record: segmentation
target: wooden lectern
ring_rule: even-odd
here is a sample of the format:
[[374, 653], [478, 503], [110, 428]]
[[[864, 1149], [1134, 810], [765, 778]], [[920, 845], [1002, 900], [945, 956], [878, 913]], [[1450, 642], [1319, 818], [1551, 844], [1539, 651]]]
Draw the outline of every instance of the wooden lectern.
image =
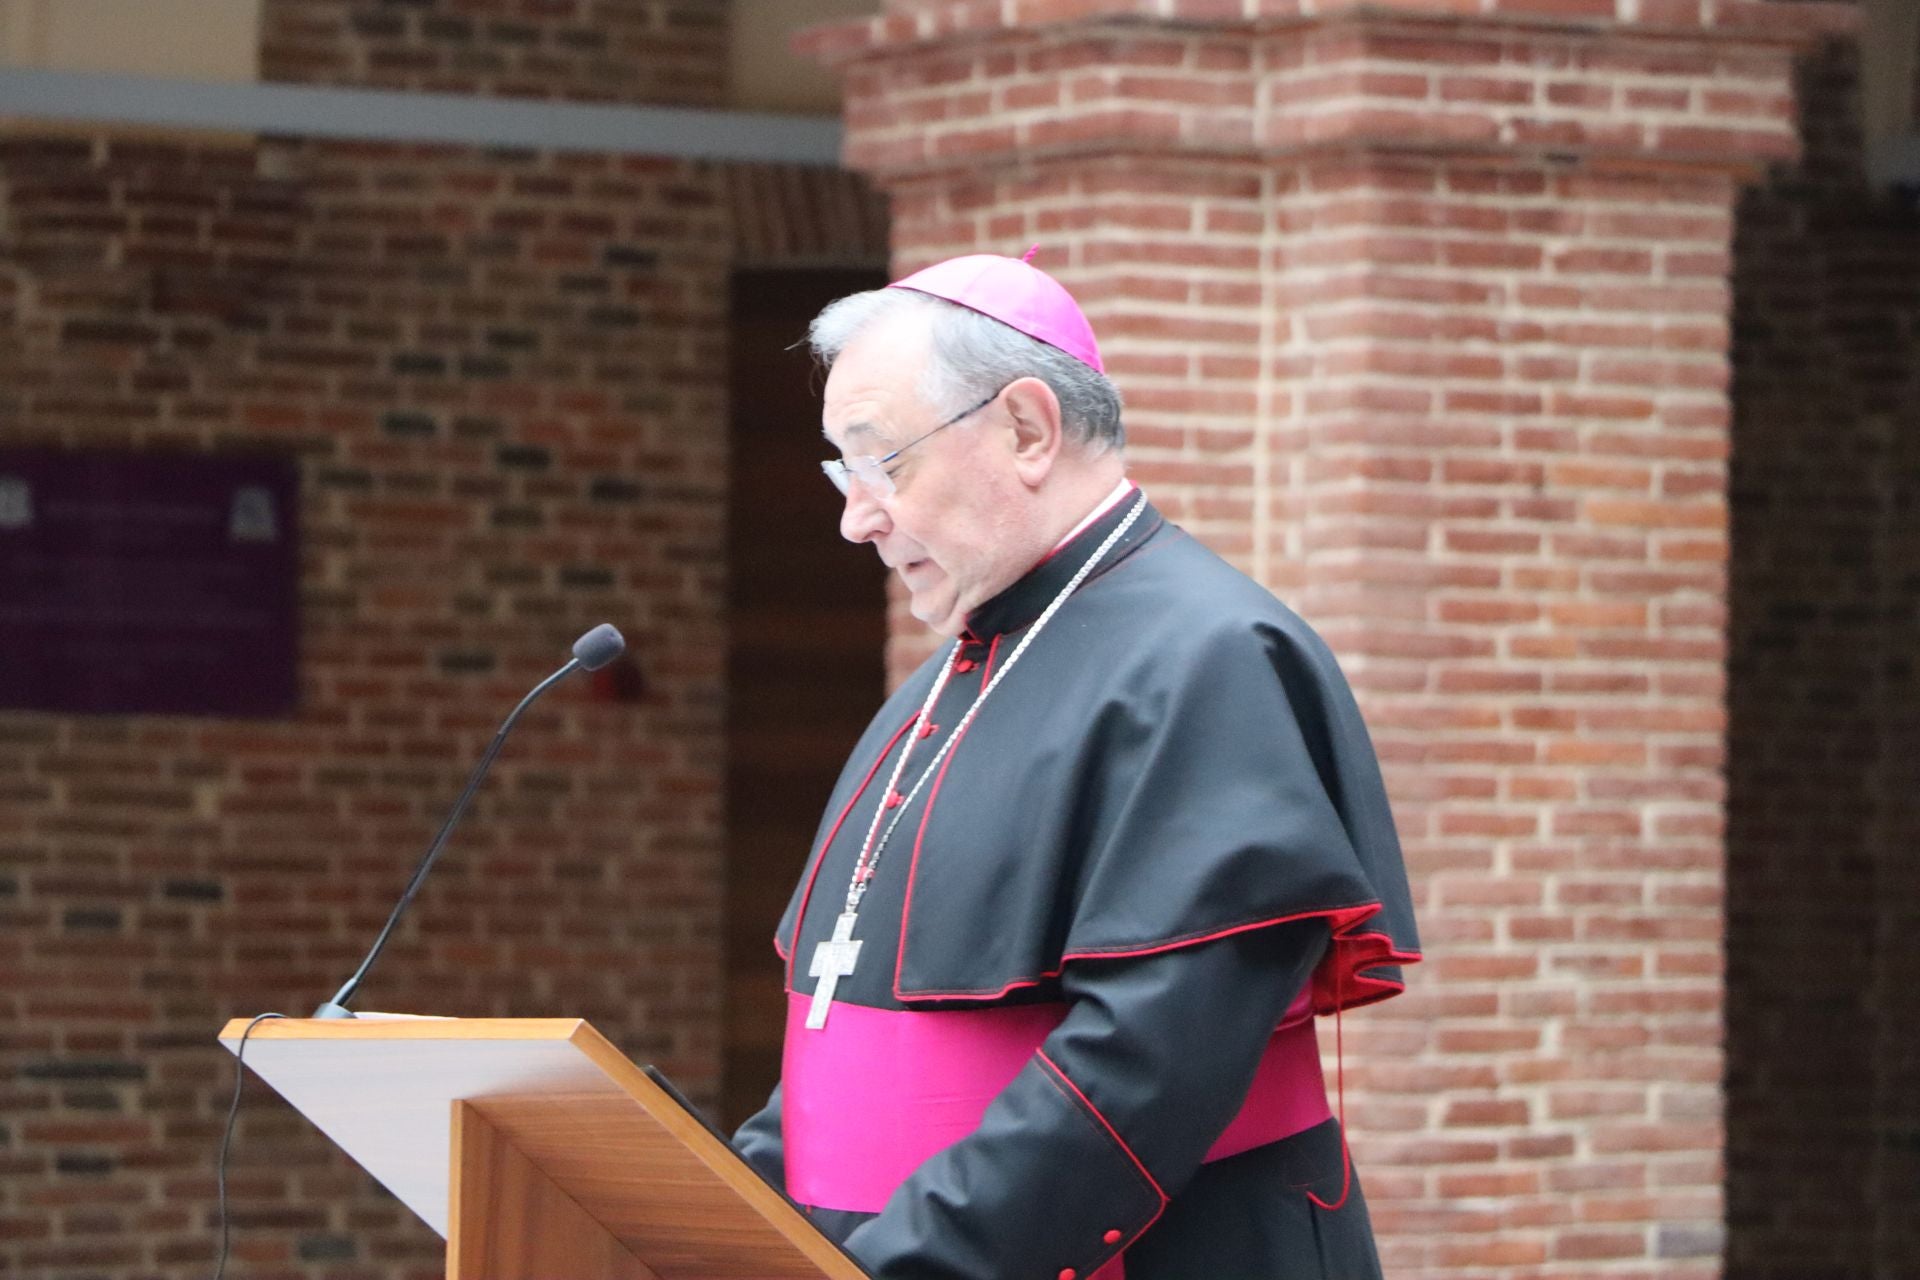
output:
[[[244, 1062], [448, 1241], [447, 1274], [451, 1280], [863, 1280], [866, 1274], [708, 1128], [584, 1021], [575, 1019], [265, 1020], [248, 1037]], [[230, 1051], [237, 1047], [248, 1020], [234, 1019], [219, 1036]]]

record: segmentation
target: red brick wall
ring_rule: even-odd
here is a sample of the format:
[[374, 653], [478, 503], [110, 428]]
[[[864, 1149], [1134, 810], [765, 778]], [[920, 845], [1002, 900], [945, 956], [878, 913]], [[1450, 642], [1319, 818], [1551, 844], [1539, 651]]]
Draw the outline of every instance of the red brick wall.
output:
[[1369, 1102], [1354, 1111], [1376, 1168], [1378, 1217], [1393, 1259], [1411, 1274], [1511, 1265], [1632, 1263], [1668, 1275], [1711, 1267], [1718, 1214], [1720, 629], [1724, 532], [1724, 253], [1728, 183], [1502, 171], [1455, 163], [1312, 172], [1284, 252], [1307, 259], [1372, 259], [1313, 287], [1301, 320], [1321, 331], [1302, 405], [1301, 605], [1348, 663], [1386, 766], [1432, 957], [1408, 996], [1349, 1028]]
[[[723, 958], [728, 280], [737, 263], [870, 261], [886, 223], [870, 190], [827, 170], [611, 155], [50, 130], [14, 125], [0, 143], [0, 439], [79, 448], [282, 451], [298, 458], [301, 484], [301, 711], [289, 722], [0, 714], [0, 1273], [27, 1275], [206, 1275], [213, 1245], [213, 1157], [233, 1068], [211, 1037], [226, 1017], [272, 1008], [303, 1015], [352, 971], [499, 720], [588, 625], [611, 620], [627, 634], [637, 679], [559, 686], [523, 722], [360, 999], [361, 1007], [509, 1015], [578, 1013], [710, 1102], [720, 1094]], [[720, 0], [264, 0], [262, 69], [269, 80], [697, 106], [723, 100], [727, 6]], [[235, 1271], [254, 1276], [439, 1275], [440, 1243], [266, 1090], [254, 1088], [234, 1150]], [[812, 821], [791, 838], [797, 865]]]
[[[1347, 1022], [1349, 1115], [1392, 1274], [1639, 1258], [1646, 1273], [1679, 1274], [1717, 1248], [1718, 1195], [1718, 775], [1725, 406], [1719, 380], [1729, 186], [1551, 178], [1466, 166], [1303, 165], [1271, 185], [1219, 165], [1122, 176], [1119, 164], [1055, 171], [1065, 188], [1119, 188], [1070, 242], [1066, 281], [1081, 290], [1127, 398], [1134, 473], [1158, 501], [1306, 614], [1337, 647], [1364, 704], [1389, 776], [1431, 960], [1414, 971], [1409, 995]], [[1136, 229], [1172, 190], [1197, 210], [1195, 225], [1243, 225], [1152, 266], [1134, 265], [1165, 250]], [[1274, 386], [1258, 385], [1260, 304], [1279, 294]], [[1136, 270], [1124, 309], [1100, 281], [1109, 254]], [[919, 246], [920, 203], [896, 199], [896, 241]], [[1694, 240], [1659, 251], [1634, 245], [1643, 226]], [[1582, 328], [1607, 334], [1609, 349], [1587, 355]], [[1493, 335], [1525, 327], [1525, 342], [1506, 350]], [[1287, 263], [1329, 264], [1298, 280]], [[1257, 284], [1263, 252], [1280, 270]]]
[[[359, 1002], [364, 1007], [498, 1015], [577, 1013], [711, 1097], [718, 1073], [722, 666], [726, 210], [712, 169], [674, 161], [295, 143], [222, 145], [17, 135], [5, 143], [9, 365], [4, 437], [76, 448], [271, 449], [298, 457], [301, 477], [301, 710], [288, 722], [0, 714], [0, 1005], [5, 1008], [0, 1268], [24, 1274], [204, 1274], [210, 1253], [211, 1162], [232, 1068], [210, 1037], [224, 1018], [269, 1008], [302, 1015], [351, 971], [499, 719], [591, 623], [614, 620], [627, 634], [645, 684], [636, 701], [607, 700], [576, 679], [528, 716]], [[235, 1148], [236, 1249], [250, 1275], [438, 1273], [438, 1242], [264, 1090], [255, 1094]]]
[[[1350, 1108], [1392, 1275], [1710, 1275], [1720, 1268], [1720, 1021], [1725, 1017], [1730, 1274], [1846, 1276], [1913, 1257], [1915, 1041], [1891, 1011], [1920, 978], [1913, 871], [1914, 490], [1912, 225], [1871, 215], [1817, 129], [1809, 168], [1740, 206], [1733, 432], [1725, 352], [1734, 157], [1785, 154], [1789, 104], [1774, 48], [1610, 43], [1605, 29], [1394, 30], [1001, 32], [997, 3], [890, 5], [892, 33], [932, 39], [854, 67], [851, 118], [898, 204], [897, 267], [976, 248], [1040, 254], [1085, 300], [1128, 398], [1137, 471], [1163, 505], [1323, 626], [1356, 679], [1390, 770], [1432, 955], [1407, 998], [1348, 1021]], [[563, 687], [524, 725], [364, 998], [367, 1006], [520, 1013], [576, 1009], [711, 1097], [718, 1070], [719, 767], [725, 276], [749, 209], [756, 257], [792, 251], [756, 180], [707, 164], [313, 144], [170, 143], [13, 132], [0, 146], [0, 435], [86, 447], [288, 448], [302, 459], [304, 708], [293, 725], [0, 715], [0, 1268], [25, 1274], [204, 1275], [210, 1245], [211, 1157], [230, 1066], [208, 1037], [223, 1016], [273, 1006], [300, 1013], [350, 970], [499, 716], [589, 622], [612, 618], [635, 644], [645, 693], [630, 704]], [[631, 101], [714, 102], [714, 3], [389, 4], [267, 0], [264, 65], [270, 78]], [[237, 1144], [239, 1247], [250, 1275], [438, 1273], [434, 1239], [261, 1091]], [[1729, 836], [1719, 836], [1722, 652], [1732, 643]], [[798, 246], [834, 248], [843, 195], [780, 181], [828, 224]], [[1786, 31], [1791, 6], [1720, 4], [1721, 22]], [[1695, 20], [1697, 7], [1642, 1], [1661, 21]], [[937, 38], [964, 22], [983, 39], [957, 51]], [[897, 625], [896, 671], [925, 644]]]
[[547, 99], [698, 106], [721, 106], [726, 99], [727, 0], [262, 0], [261, 75], [267, 80]]
[[1737, 1277], [1908, 1275], [1920, 1251], [1910, 1192], [1920, 1181], [1920, 1049], [1908, 1010], [1920, 971], [1920, 881], [1915, 878], [1915, 585], [1920, 546], [1913, 505], [1920, 453], [1920, 218], [1864, 187], [1854, 49], [1836, 43], [1802, 64], [1808, 156], [1741, 203], [1736, 244], [1728, 943], [1728, 1274]]
[[[1738, 182], [1794, 148], [1786, 45], [1750, 38], [1759, 23], [1784, 37], [1798, 16], [1791, 6], [1639, 6], [1659, 30], [1610, 29], [1614, 5], [1582, 8], [1597, 24], [1371, 16], [1247, 28], [1208, 4], [1173, 6], [1186, 26], [1102, 25], [1087, 16], [1143, 5], [898, 5], [877, 21], [823, 31], [812, 47], [845, 63], [851, 158], [894, 196], [896, 269], [964, 250], [1019, 253], [1030, 243], [1085, 303], [1127, 399], [1134, 471], [1157, 500], [1305, 613], [1333, 642], [1360, 693], [1388, 771], [1431, 954], [1406, 997], [1347, 1021], [1348, 1108], [1390, 1275], [1717, 1275], [1722, 1255], [1723, 753], [1726, 632], [1729, 252]], [[896, 673], [925, 649], [904, 626], [895, 639]]]

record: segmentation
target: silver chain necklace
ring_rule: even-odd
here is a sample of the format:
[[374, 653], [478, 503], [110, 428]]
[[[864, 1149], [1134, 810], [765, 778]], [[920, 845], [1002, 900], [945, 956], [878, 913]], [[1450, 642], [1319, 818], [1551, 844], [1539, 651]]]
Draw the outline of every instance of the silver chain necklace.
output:
[[[805, 1024], [808, 1030], [824, 1028], [839, 980], [852, 974], [863, 943], [852, 938], [860, 907], [885, 846], [929, 778], [933, 776], [982, 706], [1058, 610], [1137, 519], [1146, 504], [1143, 494], [1119, 525], [1106, 538], [1034, 622], [1005, 662], [984, 686], [905, 797], [896, 805], [890, 805], [915, 742], [919, 739], [954, 668], [962, 646], [956, 641], [917, 716], [875, 811], [851, 877], [843, 911], [837, 919], [831, 939], [817, 943], [808, 974], [817, 980]], [[896, 810], [883, 833], [879, 826], [888, 808]]]

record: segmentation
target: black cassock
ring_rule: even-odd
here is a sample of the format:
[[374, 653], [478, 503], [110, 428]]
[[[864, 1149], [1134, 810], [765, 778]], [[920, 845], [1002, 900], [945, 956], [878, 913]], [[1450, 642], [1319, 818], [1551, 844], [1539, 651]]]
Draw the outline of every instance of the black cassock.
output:
[[[1407, 882], [1374, 751], [1347, 685], [1326, 645], [1272, 596], [1147, 506], [1033, 642], [915, 794], [902, 802], [1041, 612], [1143, 496], [1135, 491], [970, 618], [967, 636], [923, 665], [881, 708], [845, 766], [775, 942], [787, 965], [790, 1015], [782, 1086], [735, 1137], [740, 1149], [878, 1278], [910, 1280], [1177, 1280], [1378, 1275], [1372, 1236], [1357, 1184], [1347, 1187], [1338, 1122], [1326, 1107], [1311, 1019], [1401, 991], [1399, 964], [1419, 958]], [[833, 935], [860, 849], [899, 756], [912, 749], [880, 828], [899, 817], [857, 917], [858, 963], [839, 981], [825, 1031], [804, 1029], [816, 950]], [[943, 666], [954, 668], [923, 733], [911, 726]]]

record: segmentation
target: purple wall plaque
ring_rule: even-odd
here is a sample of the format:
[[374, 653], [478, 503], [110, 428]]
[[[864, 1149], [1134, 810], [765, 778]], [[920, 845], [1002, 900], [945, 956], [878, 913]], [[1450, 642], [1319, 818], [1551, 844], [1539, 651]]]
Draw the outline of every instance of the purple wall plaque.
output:
[[293, 460], [271, 457], [0, 448], [0, 708], [86, 713], [168, 713], [258, 717], [289, 715], [297, 704], [297, 473]]

